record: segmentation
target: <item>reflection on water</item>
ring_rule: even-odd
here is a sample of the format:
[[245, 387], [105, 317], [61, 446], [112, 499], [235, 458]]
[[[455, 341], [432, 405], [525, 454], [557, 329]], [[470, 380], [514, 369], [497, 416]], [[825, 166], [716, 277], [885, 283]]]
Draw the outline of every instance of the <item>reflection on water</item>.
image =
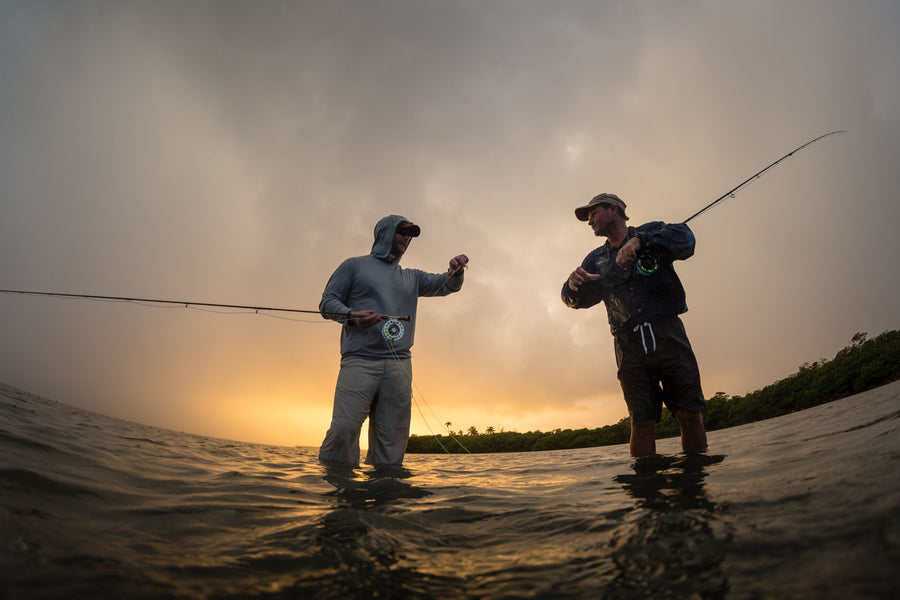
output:
[[[704, 486], [709, 467], [723, 461], [725, 456], [650, 456], [633, 462], [627, 473], [608, 475], [632, 502], [631, 507], [613, 511], [614, 519], [602, 510], [595, 515], [601, 521], [591, 524], [587, 514], [578, 517], [565, 507], [562, 515], [550, 504], [539, 503], [530, 511], [483, 513], [475, 522], [454, 520], [441, 526], [458, 528], [463, 537], [453, 542], [448, 530], [437, 534], [422, 519], [436, 518], [429, 509], [421, 513], [422, 500], [435, 493], [412, 483], [413, 473], [405, 469], [364, 471], [327, 467], [323, 477], [334, 488], [324, 494], [331, 508], [318, 519], [313, 556], [323, 567], [316, 575], [308, 570], [290, 592], [317, 598], [369, 598], [373, 597], [428, 598], [498, 597], [511, 598], [690, 598], [725, 598], [729, 584], [721, 568], [723, 536], [717, 532], [720, 508], [708, 495]], [[575, 541], [570, 530], [576, 521], [580, 530], [592, 530], [580, 550], [565, 551], [556, 537], [565, 532], [566, 545]], [[510, 527], [517, 529], [517, 543], [508, 544], [506, 538]], [[545, 579], [547, 570], [565, 578], [557, 582]], [[471, 543], [483, 533], [481, 549]], [[456, 570], [447, 568], [446, 560], [458, 562]]]
[[665, 456], [658, 455], [638, 459], [632, 466], [633, 472], [613, 477], [636, 502], [636, 507], [610, 541], [612, 558], [618, 569], [618, 574], [607, 589], [606, 598], [677, 597], [725, 598], [728, 591], [728, 581], [721, 569], [723, 540], [718, 539], [714, 530], [718, 507], [706, 494], [704, 482], [708, 466], [723, 462], [724, 456], [691, 455]]
[[412, 478], [412, 472], [404, 468], [377, 468], [361, 473], [351, 468], [329, 465], [325, 467], [325, 481], [334, 486], [334, 490], [325, 494], [325, 498], [335, 498], [335, 508], [367, 509], [374, 508], [402, 499], [414, 499], [432, 495], [429, 491], [413, 486], [405, 480]]
[[440, 589], [444, 584], [439, 578], [418, 572], [409, 562], [403, 549], [410, 547], [415, 535], [410, 523], [401, 517], [407, 512], [403, 502], [430, 496], [431, 492], [411, 484], [412, 473], [404, 468], [376, 469], [363, 471], [327, 465], [323, 479], [335, 488], [324, 495], [331, 507], [317, 521], [316, 547], [310, 556], [319, 568], [310, 573], [308, 569], [290, 590], [296, 597], [345, 599], [356, 598], [427, 597], [435, 589]]
[[614, 477], [615, 481], [621, 484], [628, 495], [638, 500], [638, 507], [661, 511], [696, 509], [712, 509], [716, 506], [707, 496], [704, 490], [704, 481], [707, 475], [706, 468], [721, 462], [726, 458], [722, 455], [682, 455], [675, 456], [654, 455], [637, 459], [633, 466], [634, 474], [625, 474]]

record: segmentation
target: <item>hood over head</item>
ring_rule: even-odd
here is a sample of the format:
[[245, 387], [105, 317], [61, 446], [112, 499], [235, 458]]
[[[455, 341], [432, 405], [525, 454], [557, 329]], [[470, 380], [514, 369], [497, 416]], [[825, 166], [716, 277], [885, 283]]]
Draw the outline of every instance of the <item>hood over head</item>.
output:
[[391, 261], [395, 260], [391, 255], [394, 235], [399, 225], [404, 224], [412, 225], [413, 237], [419, 236], [419, 228], [410, 221], [404, 217], [399, 215], [390, 215], [379, 220], [374, 229], [374, 242], [372, 248], [371, 255], [382, 260]]

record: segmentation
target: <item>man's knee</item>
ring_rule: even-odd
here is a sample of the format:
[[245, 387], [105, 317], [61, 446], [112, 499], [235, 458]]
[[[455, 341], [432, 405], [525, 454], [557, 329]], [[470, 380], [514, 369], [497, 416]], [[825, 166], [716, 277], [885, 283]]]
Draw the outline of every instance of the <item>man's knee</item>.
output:
[[361, 426], [357, 426], [356, 423], [349, 420], [335, 420], [332, 424], [330, 431], [331, 436], [336, 442], [351, 443], [357, 440], [361, 430]]
[[704, 430], [704, 426], [701, 412], [683, 409], [676, 411], [675, 418], [682, 430]]
[[652, 435], [655, 429], [656, 422], [653, 420], [640, 421], [636, 421], [632, 420], [631, 425], [633, 432], [639, 435]]
[[319, 450], [319, 460], [325, 462], [354, 465], [358, 465], [359, 459], [359, 439], [361, 428], [355, 421], [346, 419], [334, 419]]

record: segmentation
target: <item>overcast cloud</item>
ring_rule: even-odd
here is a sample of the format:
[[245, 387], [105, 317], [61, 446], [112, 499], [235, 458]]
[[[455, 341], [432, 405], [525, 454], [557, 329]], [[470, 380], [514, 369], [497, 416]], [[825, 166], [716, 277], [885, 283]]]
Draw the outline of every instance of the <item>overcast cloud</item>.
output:
[[[403, 265], [439, 272], [460, 251], [472, 259], [460, 294], [421, 301], [414, 351], [415, 393], [428, 424], [414, 408], [413, 432], [439, 431], [443, 424], [525, 430], [603, 426], [625, 416], [604, 309], [570, 311], [558, 297], [569, 272], [600, 242], [572, 211], [601, 191], [618, 193], [628, 204], [632, 223], [682, 220], [788, 151], [824, 132], [847, 129], [800, 152], [691, 225], [698, 239], [696, 256], [678, 266], [691, 306], [685, 322], [700, 362], [706, 393], [744, 394], [793, 373], [803, 363], [831, 357], [859, 330], [874, 335], [900, 325], [898, 168], [900, 147], [900, 4], [887, 1], [630, 2], [497, 0], [278, 2], [0, 1], [0, 288], [315, 309], [328, 276], [345, 257], [369, 253], [374, 223], [386, 214], [403, 214], [423, 227]], [[207, 314], [196, 310], [0, 295], [0, 381], [86, 409], [159, 426], [228, 438], [279, 444], [318, 445], [329, 423], [340, 327], [313, 315], [301, 322], [250, 315]]]

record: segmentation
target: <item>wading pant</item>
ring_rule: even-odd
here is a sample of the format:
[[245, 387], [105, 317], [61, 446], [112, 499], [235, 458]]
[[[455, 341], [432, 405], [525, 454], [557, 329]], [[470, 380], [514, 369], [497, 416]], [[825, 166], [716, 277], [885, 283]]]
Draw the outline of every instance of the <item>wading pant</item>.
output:
[[369, 417], [369, 439], [366, 463], [377, 466], [401, 466], [408, 442], [411, 407], [411, 359], [379, 359], [343, 358], [336, 385], [331, 425], [319, 451], [319, 460], [326, 463], [346, 465], [358, 468], [360, 455], [359, 440], [363, 422]]
[[698, 412], [706, 411], [697, 362], [680, 317], [674, 316], [651, 323], [645, 322], [615, 335], [615, 348], [618, 370], [618, 375], [631, 419], [637, 422], [654, 420], [660, 422], [663, 402], [673, 414], [680, 409]]

